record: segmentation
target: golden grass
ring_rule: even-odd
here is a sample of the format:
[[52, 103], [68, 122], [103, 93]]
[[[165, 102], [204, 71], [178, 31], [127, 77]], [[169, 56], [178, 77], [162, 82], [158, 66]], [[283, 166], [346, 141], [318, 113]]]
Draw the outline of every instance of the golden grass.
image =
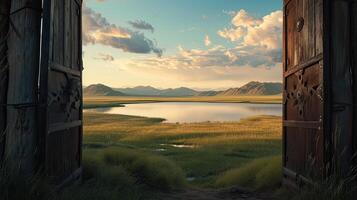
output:
[[233, 122], [211, 123], [207, 122], [199, 123], [176, 124], [170, 123], [160, 123], [161, 119], [115, 115], [104, 115], [104, 121], [98, 121], [100, 114], [86, 113], [86, 125], [84, 128], [85, 134], [95, 134], [102, 133], [104, 134], [114, 132], [121, 135], [121, 141], [129, 141], [148, 140], [156, 138], [168, 137], [170, 138], [177, 137], [177, 139], [171, 142], [179, 143], [203, 145], [214, 144], [237, 143], [235, 142], [242, 140], [257, 140], [280, 139], [281, 135], [281, 120], [279, 117], [269, 116], [260, 116], [241, 120], [241, 122]]
[[224, 187], [236, 185], [254, 187], [255, 189], [268, 188], [274, 188], [279, 185], [282, 177], [282, 156], [275, 156], [271, 157], [262, 158], [254, 160], [247, 164], [241, 167], [229, 170], [225, 172], [217, 178], [216, 185], [220, 187]]
[[215, 177], [227, 170], [239, 167], [245, 163], [254, 159], [268, 156], [281, 155], [281, 118], [273, 116], [260, 116], [244, 119], [239, 122], [224, 122], [184, 123], [180, 124], [172, 123], [161, 123], [164, 119], [120, 115], [116, 115], [93, 113], [87, 112], [84, 116], [85, 123], [84, 128], [84, 147], [87, 149], [92, 149], [96, 151], [101, 151], [105, 148], [112, 147], [120, 147], [149, 152], [174, 160], [176, 164], [184, 170], [188, 177], [195, 177], [194, 184], [206, 187], [214, 186]]
[[85, 108], [106, 107], [111, 107], [120, 106], [120, 104], [142, 103], [165, 102], [199, 102], [222, 103], [261, 103], [278, 104], [282, 103], [282, 95], [273, 95], [271, 96], [222, 96], [200, 97], [85, 97], [84, 102]]

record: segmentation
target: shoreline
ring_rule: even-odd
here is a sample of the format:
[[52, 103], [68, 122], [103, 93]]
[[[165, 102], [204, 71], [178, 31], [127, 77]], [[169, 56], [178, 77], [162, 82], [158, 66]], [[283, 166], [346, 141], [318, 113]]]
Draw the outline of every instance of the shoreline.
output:
[[159, 103], [209, 103], [230, 103], [253, 104], [282, 104], [281, 96], [257, 96], [253, 97], [245, 96], [241, 96], [239, 97], [216, 98], [208, 97], [199, 98], [187, 97], [127, 97], [123, 98], [117, 97], [94, 97], [84, 98], [83, 110], [84, 109], [109, 108], [112, 107], [125, 107], [126, 104], [136, 104]]

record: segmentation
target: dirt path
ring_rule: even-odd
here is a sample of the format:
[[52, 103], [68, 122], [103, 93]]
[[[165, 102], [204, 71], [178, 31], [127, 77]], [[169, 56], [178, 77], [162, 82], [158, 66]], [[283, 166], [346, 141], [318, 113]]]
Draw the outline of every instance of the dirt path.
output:
[[183, 191], [179, 191], [172, 193], [162, 194], [160, 197], [161, 200], [274, 200], [271, 196], [271, 194], [263, 193], [256, 193], [243, 188], [235, 187], [230, 188], [217, 190], [192, 189], [188, 189]]

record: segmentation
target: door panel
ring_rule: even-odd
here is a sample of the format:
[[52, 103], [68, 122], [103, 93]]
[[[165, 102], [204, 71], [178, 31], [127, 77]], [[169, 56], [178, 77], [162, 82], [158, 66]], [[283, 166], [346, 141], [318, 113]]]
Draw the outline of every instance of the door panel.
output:
[[8, 15], [10, 11], [10, 1], [0, 1], [0, 13], [2, 13], [5, 15], [0, 15], [0, 165], [2, 161], [5, 148], [5, 141], [6, 119], [6, 106], [4, 106], [7, 102], [7, 97], [8, 77], [8, 60], [6, 59], [7, 51], [7, 45], [6, 40], [9, 29], [9, 21], [6, 15]]
[[[354, 100], [353, 105], [357, 105], [357, 38], [355, 37], [357, 34], [357, 2], [353, 0], [352, 5], [352, 24], [351, 29], [352, 43], [351, 41], [352, 47], [352, 60], [351, 62], [352, 70], [353, 78], [352, 76], [353, 82], [353, 95]], [[357, 117], [355, 117], [354, 117], [353, 125], [354, 123], [353, 132], [353, 155], [357, 155]], [[353, 110], [354, 116], [356, 116], [357, 114], [357, 106], [355, 106], [354, 107], [354, 112]], [[357, 156], [354, 156], [353, 159], [355, 165], [357, 165]]]
[[284, 30], [285, 57], [284, 64], [284, 121], [283, 137], [284, 143], [284, 171], [289, 172], [285, 174], [284, 178], [288, 180], [295, 181], [296, 175], [300, 175], [304, 181], [317, 176], [321, 176], [323, 172], [323, 154], [324, 150], [323, 119], [323, 106], [324, 98], [323, 85], [324, 81], [323, 72], [324, 67], [323, 62], [323, 48], [322, 44], [323, 24], [322, 18], [323, 9], [322, 0], [313, 1], [311, 0], [286, 0], [284, 6], [285, 17]]
[[46, 107], [42, 109], [43, 114], [41, 120], [47, 126], [43, 130], [45, 148], [43, 154], [43, 158], [45, 161], [45, 168], [49, 177], [59, 185], [69, 177], [75, 178], [73, 174], [78, 175], [81, 168], [82, 119], [82, 58], [81, 54], [82, 50], [81, 43], [81, 6], [82, 2], [78, 0], [49, 0], [44, 3], [43, 51], [41, 70], [41, 80], [40, 89], [41, 93], [40, 97], [41, 101]]

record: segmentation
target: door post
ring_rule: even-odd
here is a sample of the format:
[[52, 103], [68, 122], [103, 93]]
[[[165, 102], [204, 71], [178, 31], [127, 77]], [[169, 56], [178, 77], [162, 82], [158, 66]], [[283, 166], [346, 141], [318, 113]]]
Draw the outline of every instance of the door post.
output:
[[6, 105], [8, 77], [8, 69], [7, 48], [8, 50], [7, 43], [7, 37], [9, 29], [9, 18], [10, 6], [11, 0], [2, 0], [0, 3], [0, 165], [3, 160], [5, 140], [6, 122]]
[[5, 155], [6, 165], [12, 170], [28, 175], [32, 175], [36, 166], [36, 155], [39, 150], [37, 145], [38, 137], [37, 116], [36, 111], [38, 104], [38, 75], [39, 69], [40, 47], [41, 15], [42, 0], [12, 0], [11, 3], [10, 17], [11, 23], [8, 41], [9, 81], [8, 85], [7, 108], [7, 129], [5, 149]]

